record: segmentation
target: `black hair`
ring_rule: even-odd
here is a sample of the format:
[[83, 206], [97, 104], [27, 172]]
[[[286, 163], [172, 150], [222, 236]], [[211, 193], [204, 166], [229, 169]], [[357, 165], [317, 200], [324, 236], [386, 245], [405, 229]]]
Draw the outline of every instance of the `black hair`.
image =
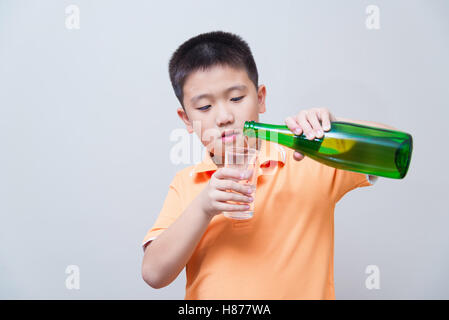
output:
[[239, 36], [228, 32], [218, 31], [200, 34], [188, 40], [178, 47], [171, 57], [169, 64], [169, 73], [171, 82], [176, 95], [184, 110], [183, 97], [183, 86], [187, 77], [193, 72], [200, 70], [204, 70], [217, 65], [233, 67], [237, 69], [245, 69], [249, 78], [254, 84], [257, 91], [258, 85], [258, 71], [252, 54], [249, 45]]

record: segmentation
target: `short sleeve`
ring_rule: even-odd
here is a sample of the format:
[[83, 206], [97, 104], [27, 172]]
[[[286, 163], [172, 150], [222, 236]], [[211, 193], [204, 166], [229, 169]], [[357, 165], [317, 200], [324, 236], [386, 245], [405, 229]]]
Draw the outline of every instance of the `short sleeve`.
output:
[[177, 175], [175, 177], [169, 186], [167, 194], [161, 210], [156, 220], [151, 229], [146, 234], [142, 243], [142, 246], [144, 249], [147, 243], [153, 240], [171, 225], [177, 218], [181, 214], [183, 209], [181, 196], [180, 195], [179, 185]]
[[334, 174], [332, 184], [333, 195], [335, 202], [338, 202], [344, 195], [350, 191], [360, 187], [372, 186], [377, 178], [378, 177], [374, 177], [371, 181], [369, 175], [362, 173], [354, 172], [341, 169], [334, 169]]

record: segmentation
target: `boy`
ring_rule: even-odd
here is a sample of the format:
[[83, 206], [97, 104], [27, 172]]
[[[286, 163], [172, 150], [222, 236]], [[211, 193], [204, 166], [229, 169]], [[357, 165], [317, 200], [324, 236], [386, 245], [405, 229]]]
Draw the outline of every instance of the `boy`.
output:
[[[242, 131], [244, 121], [259, 121], [259, 113], [265, 113], [266, 87], [258, 84], [258, 73], [249, 45], [237, 35], [218, 31], [199, 35], [188, 40], [175, 51], [169, 63], [170, 80], [182, 107], [177, 110], [179, 118], [184, 122], [189, 133], [195, 132], [206, 147], [203, 162], [179, 171], [171, 183], [161, 213], [143, 240], [144, 256], [142, 266], [142, 277], [153, 289], [169, 285], [186, 266], [187, 279], [185, 299], [335, 299], [333, 272], [333, 216], [335, 204], [344, 194], [353, 189], [371, 185], [377, 177], [337, 169], [323, 165], [292, 150], [271, 142], [257, 140], [253, 146], [260, 150], [259, 160], [260, 166], [255, 172], [240, 171], [223, 166], [224, 150], [231, 145], [246, 144]], [[314, 108], [285, 119], [286, 125], [296, 134], [304, 133], [310, 139], [323, 136], [323, 131], [330, 130], [330, 121], [355, 121], [334, 117], [326, 108]], [[236, 182], [253, 174], [257, 174], [257, 187], [254, 199], [254, 216], [247, 220], [235, 220], [224, 217], [222, 211], [241, 211], [249, 208], [243, 204], [233, 204], [227, 201], [251, 202], [254, 188]], [[380, 124], [358, 121], [357, 123], [394, 129]]]

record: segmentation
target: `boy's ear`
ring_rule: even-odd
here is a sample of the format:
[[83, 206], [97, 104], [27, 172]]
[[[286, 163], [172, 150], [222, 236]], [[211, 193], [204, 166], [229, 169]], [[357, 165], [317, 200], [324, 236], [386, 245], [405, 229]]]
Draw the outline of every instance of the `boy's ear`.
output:
[[266, 89], [265, 85], [259, 85], [258, 90], [258, 112], [260, 113], [264, 113], [266, 110], [265, 97], [266, 99]]
[[181, 120], [185, 123], [187, 131], [190, 133], [194, 133], [192, 124], [183, 108], [178, 108], [177, 111], [177, 113]]

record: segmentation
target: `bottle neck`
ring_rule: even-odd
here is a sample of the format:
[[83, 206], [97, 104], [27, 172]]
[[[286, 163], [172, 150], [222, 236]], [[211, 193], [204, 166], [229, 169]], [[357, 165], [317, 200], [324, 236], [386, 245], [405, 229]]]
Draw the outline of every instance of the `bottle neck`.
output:
[[317, 150], [322, 142], [322, 137], [321, 139], [317, 138], [313, 140], [308, 140], [304, 134], [299, 135], [295, 135], [286, 125], [278, 125], [255, 122], [256, 121], [247, 121], [244, 125], [243, 134], [249, 137], [253, 137], [283, 145], [292, 149], [305, 152]]
[[272, 141], [272, 140], [276, 134], [286, 134], [291, 135], [292, 133], [287, 126], [283, 125], [279, 125], [263, 123], [252, 121], [247, 121], [244, 123], [243, 134], [250, 137], [254, 137]]

